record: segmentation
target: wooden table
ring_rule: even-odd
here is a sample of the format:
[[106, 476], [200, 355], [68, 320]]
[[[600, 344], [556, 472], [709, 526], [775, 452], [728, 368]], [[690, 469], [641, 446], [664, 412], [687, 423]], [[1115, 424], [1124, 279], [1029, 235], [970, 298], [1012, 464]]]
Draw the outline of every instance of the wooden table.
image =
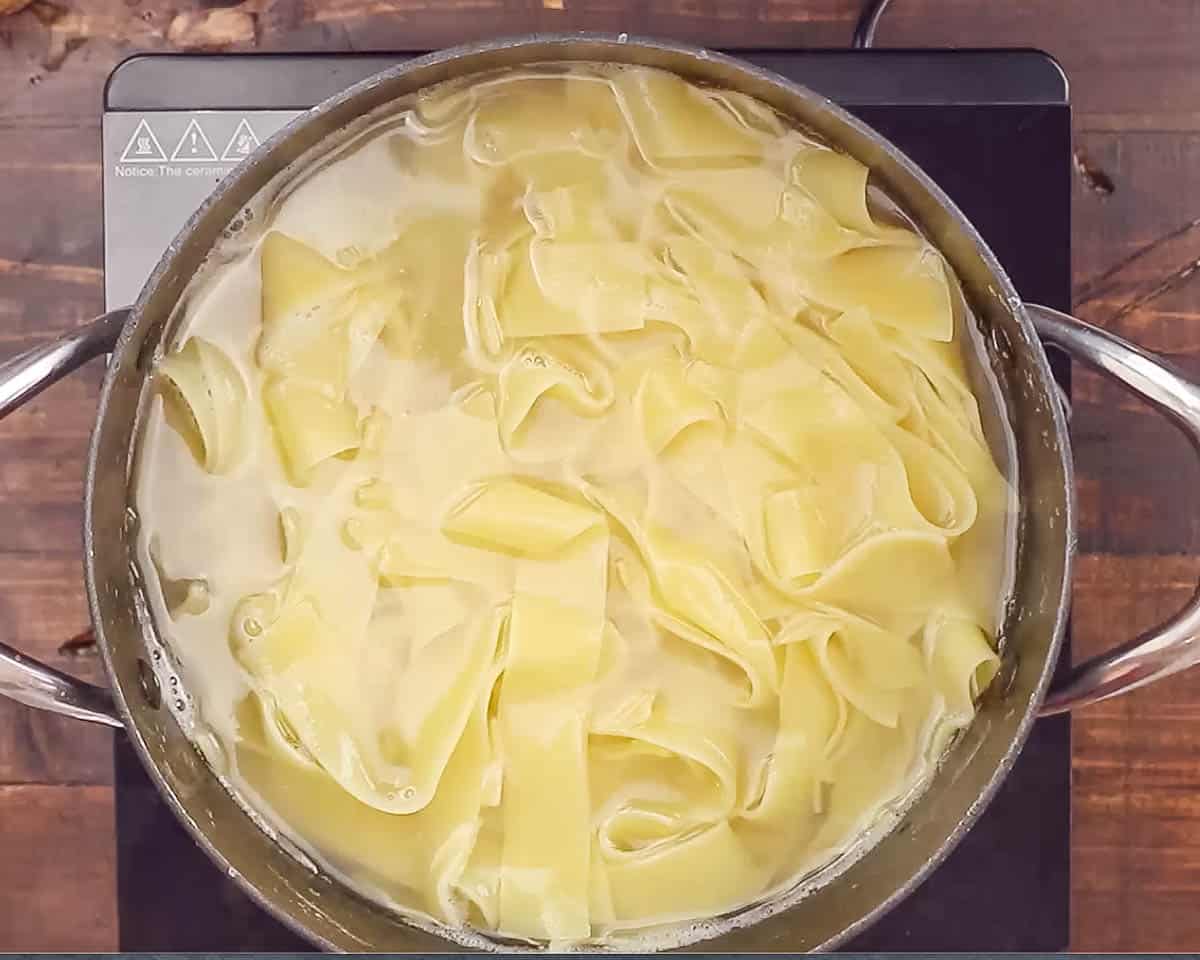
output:
[[[0, 17], [0, 356], [7, 356], [82, 324], [101, 309], [100, 102], [104, 78], [118, 61], [134, 51], [183, 49], [310, 50], [408, 49], [541, 29], [596, 29], [654, 34], [713, 45], [845, 46], [860, 0], [246, 0], [182, 0], [166, 10], [148, 0], [37, 0], [23, 11]], [[1080, 315], [1164, 353], [1200, 376], [1200, 7], [1198, 0], [896, 0], [878, 32], [881, 46], [1037, 46], [1059, 57], [1072, 80], [1077, 151], [1074, 224], [1075, 294]], [[1080, 713], [1075, 719], [1072, 947], [1084, 950], [1195, 950], [1200, 937], [1200, 669]], [[1074, 430], [1081, 505], [1080, 556], [1075, 586], [1076, 655], [1094, 653], [1159, 621], [1187, 599], [1200, 572], [1200, 475], [1193, 452], [1169, 426], [1090, 374], [1076, 378]], [[117, 945], [110, 733], [0, 702], [0, 950], [112, 950]], [[93, 649], [66, 641], [88, 626], [80, 573], [81, 478], [100, 374], [95, 366], [63, 383], [0, 425], [0, 637], [67, 670], [99, 681], [101, 671]]]

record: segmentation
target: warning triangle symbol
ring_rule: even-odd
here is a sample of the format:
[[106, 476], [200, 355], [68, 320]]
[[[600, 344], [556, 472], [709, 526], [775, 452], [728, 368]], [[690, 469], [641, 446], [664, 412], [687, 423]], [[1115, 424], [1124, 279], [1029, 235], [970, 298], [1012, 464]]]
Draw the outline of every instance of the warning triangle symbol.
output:
[[171, 156], [172, 162], [215, 162], [218, 158], [211, 144], [200, 125], [197, 119], [192, 119], [177, 144]]
[[247, 119], [243, 118], [238, 125], [223, 152], [221, 159], [225, 161], [239, 161], [250, 155], [261, 143], [251, 127]]
[[141, 119], [130, 138], [120, 157], [120, 162], [129, 163], [163, 163], [167, 162], [166, 154], [146, 119]]

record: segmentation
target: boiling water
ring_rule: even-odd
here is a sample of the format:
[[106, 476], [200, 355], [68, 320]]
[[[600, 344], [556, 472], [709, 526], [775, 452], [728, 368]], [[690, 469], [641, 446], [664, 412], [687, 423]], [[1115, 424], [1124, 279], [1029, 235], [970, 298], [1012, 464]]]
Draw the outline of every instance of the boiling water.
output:
[[[995, 661], [980, 652], [954, 677], [937, 674], [941, 649], [998, 634], [1012, 570], [1012, 490], [989, 456], [970, 389], [990, 408], [1000, 396], [957, 288], [892, 207], [875, 197], [869, 215], [858, 173], [756, 103], [731, 94], [698, 91], [649, 71], [583, 67], [501, 77], [418, 96], [314, 163], [280, 179], [230, 235], [189, 290], [173, 347], [198, 336], [228, 362], [249, 401], [223, 420], [212, 384], [189, 398], [187, 378], [164, 365], [167, 399], [151, 397], [141, 437], [136, 487], [140, 559], [157, 625], [187, 685], [190, 703], [173, 673], [163, 689], [233, 794], [345, 881], [462, 943], [492, 945], [475, 931], [526, 940], [653, 948], [711, 937], [731, 921], [711, 919], [833, 874], [886, 830], [926, 780], [953, 733], [970, 720], [972, 679], [987, 681]], [[914, 618], [861, 598], [892, 581], [868, 578], [858, 596], [822, 587], [836, 563], [761, 572], [773, 557], [748, 545], [716, 559], [754, 606], [749, 628], [772, 638], [761, 664], [662, 639], [663, 612], [694, 630], [696, 616], [675, 596], [619, 596], [629, 622], [653, 624], [615, 681], [593, 672], [569, 707], [591, 725], [591, 739], [649, 744], [650, 713], [629, 719], [637, 682], [651, 682], [688, 731], [722, 698], [731, 699], [734, 807], [721, 815], [754, 869], [745, 889], [647, 914], [623, 901], [581, 935], [567, 921], [488, 922], [504, 899], [505, 859], [481, 864], [478, 840], [445, 903], [415, 879], [360, 860], [351, 834], [383, 823], [376, 808], [404, 802], [379, 773], [338, 770], [274, 673], [245, 653], [271, 620], [245, 615], [247, 599], [269, 595], [286, 606], [296, 578], [289, 523], [328, 539], [327, 557], [316, 559], [330, 607], [362, 587], [345, 572], [370, 546], [340, 524], [367, 486], [446, 459], [445, 488], [404, 488], [435, 521], [466, 511], [459, 483], [486, 486], [501, 467], [535, 495], [608, 512], [556, 556], [606, 537], [597, 583], [618, 566], [683, 555], [676, 543], [727, 544], [729, 523], [700, 474], [667, 488], [669, 469], [713, 459], [745, 431], [769, 446], [763, 471], [807, 468], [760, 417], [742, 398], [789, 363], [820, 364], [829, 351], [815, 403], [834, 367], [841, 372], [836, 401], [856, 389], [884, 426], [923, 443], [902, 468], [913, 524], [943, 542], [953, 562], [952, 584]], [[323, 270], [335, 278], [366, 270], [385, 311], [369, 336], [350, 331], [353, 372], [337, 397], [356, 411], [361, 438], [317, 462], [296, 462], [295, 425], [261, 399], [292, 373], [271, 365], [269, 299], [298, 298]], [[783, 751], [801, 749], [782, 734], [785, 694], [740, 704], [742, 673], [813, 670], [836, 702], [840, 718], [797, 815], [812, 827], [786, 863], [760, 864], [781, 831], [770, 819], [764, 842], [752, 829], [777, 784]], [[839, 285], [829, 283], [855, 249], [901, 251], [893, 259], [944, 283], [952, 344], [914, 334], [888, 312], [889, 298], [860, 293], [889, 283], [878, 263]], [[694, 841], [695, 825], [676, 835], [627, 827], [612, 856], [622, 870]], [[941, 478], [922, 494], [920, 456], [953, 463], [970, 475], [973, 521], [954, 529], [956, 500]], [[505, 426], [506, 383], [558, 363], [568, 376], [536, 396], [513, 430]], [[926, 672], [899, 689], [865, 662], [857, 634], [900, 639], [891, 655]], [[414, 654], [407, 634], [359, 676], [364, 700], [387, 701], [371, 684], [400, 682]], [[482, 476], [467, 475], [484, 453], [451, 459], [456, 430], [476, 430], [480, 416], [496, 418], [496, 460]], [[590, 391], [600, 376], [612, 377], [608, 409], [582, 411], [560, 400], [574, 377]], [[686, 329], [679, 302], [644, 296], [648, 276], [677, 283], [702, 320]], [[412, 435], [387, 431], [457, 410], [413, 463]], [[615, 477], [670, 494], [623, 516]], [[536, 245], [572, 244], [570, 259], [545, 258], [531, 289], [519, 269]], [[508, 540], [494, 547], [560, 587], [533, 545]], [[896, 527], [894, 514], [840, 542], [837, 562]], [[662, 427], [646, 409], [647, 383], [698, 374], [671, 384]], [[353, 791], [323, 807], [296, 803], [323, 778]], [[625, 274], [598, 272], [587, 257], [645, 271], [631, 300]], [[307, 355], [303, 376], [328, 386], [342, 375]], [[504, 729], [503, 684], [485, 702], [490, 727]], [[738, 415], [717, 384], [722, 370], [740, 377]], [[642, 791], [686, 795], [689, 772]], [[857, 791], [844, 785], [882, 765], [888, 780]], [[479, 819], [496, 821], [505, 796], [498, 782]], [[1003, 467], [1014, 462], [1005, 432], [988, 434]], [[611, 326], [613, 307], [646, 311], [640, 323]], [[387, 414], [377, 455], [369, 453], [373, 411]], [[279, 296], [264, 286], [269, 263], [282, 262]], [[761, 343], [739, 330], [748, 315], [763, 320]], [[949, 425], [938, 426], [945, 397], [961, 387]], [[409, 573], [384, 582], [383, 595], [411, 588]], [[698, 411], [677, 417], [685, 385]], [[467, 530], [471, 550], [495, 523]], [[483, 894], [462, 885], [474, 863]], [[893, 344], [887, 357], [872, 351], [871, 336]], [[539, 896], [559, 897], [551, 869]], [[588, 830], [616, 807], [591, 810]], [[493, 603], [472, 586], [470, 603]], [[882, 501], [875, 473], [867, 496]], [[578, 313], [562, 297], [578, 290]], [[875, 431], [852, 413], [850, 427]], [[498, 748], [491, 761], [509, 778]], [[537, 329], [551, 313], [561, 326]]]

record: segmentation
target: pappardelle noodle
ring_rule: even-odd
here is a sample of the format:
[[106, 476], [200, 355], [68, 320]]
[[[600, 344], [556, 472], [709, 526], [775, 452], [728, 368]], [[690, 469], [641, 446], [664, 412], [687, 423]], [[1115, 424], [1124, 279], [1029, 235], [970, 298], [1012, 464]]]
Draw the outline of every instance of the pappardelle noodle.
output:
[[761, 103], [651, 70], [579, 65], [490, 77], [428, 92], [286, 187], [195, 290], [175, 345], [160, 361], [140, 455], [137, 494], [144, 563], [154, 566], [160, 624], [235, 791], [342, 876], [393, 905], [456, 928], [562, 945], [720, 915], [782, 890], [850, 845], [885, 807], [918, 786], [993, 677], [1012, 491], [989, 450], [967, 368], [967, 317], [942, 257], [917, 233], [868, 204], [867, 168], [790, 128]]

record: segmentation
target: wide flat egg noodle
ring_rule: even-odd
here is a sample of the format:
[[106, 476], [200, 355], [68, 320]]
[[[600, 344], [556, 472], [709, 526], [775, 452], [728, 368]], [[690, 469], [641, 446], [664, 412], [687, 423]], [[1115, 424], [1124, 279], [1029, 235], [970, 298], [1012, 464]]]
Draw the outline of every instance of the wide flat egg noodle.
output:
[[174, 414], [183, 418], [185, 434], [195, 446], [194, 453], [205, 469], [214, 474], [226, 473], [235, 467], [246, 446], [246, 389], [236, 369], [221, 348], [199, 337], [191, 337], [181, 349], [164, 358], [158, 368], [159, 378]]
[[[503, 619], [498, 612], [485, 613], [446, 627], [429, 618], [408, 625], [413, 631], [398, 638], [369, 628], [377, 587], [365, 558], [343, 544], [335, 532], [322, 530], [310, 537], [298, 562], [276, 594], [246, 601], [234, 626], [234, 643], [241, 660], [314, 760], [360, 801], [389, 812], [408, 813], [428, 805], [495, 660]], [[383, 658], [371, 647], [384, 644]]]
[[[868, 202], [868, 169], [788, 128], [768, 107], [654, 71], [581, 65], [502, 75], [419, 95], [409, 111], [281, 198], [250, 260], [260, 324], [244, 356], [200, 318], [158, 367], [167, 423], [187, 439], [188, 468], [205, 482], [204, 512], [251, 485], [279, 535], [275, 568], [216, 584], [206, 610], [179, 607], [171, 628], [207, 655], [188, 664], [201, 675], [226, 651], [240, 684], [229, 701], [236, 779], [306, 846], [357, 884], [429, 919], [552, 946], [612, 940], [629, 931], [713, 917], [772, 895], [830, 860], [926, 773], [939, 748], [969, 721], [1000, 663], [994, 646], [1012, 492], [990, 451], [963, 355], [961, 299], [939, 254], [914, 231]], [[372, 210], [357, 176], [386, 177], [387, 200]], [[205, 574], [203, 559], [170, 556], [164, 568]], [[303, 218], [303, 204], [331, 216], [325, 232]], [[212, 641], [215, 618], [226, 617], [228, 643]], [[354, 236], [355, 209], [374, 232]]]
[[590, 933], [588, 906], [590, 881], [585, 710], [581, 699], [596, 670], [602, 624], [582, 610], [548, 597], [520, 593], [514, 598], [509, 634], [509, 656], [497, 711], [504, 760], [503, 836], [500, 883], [499, 924], [501, 931], [518, 936], [559, 940], [582, 939]]

